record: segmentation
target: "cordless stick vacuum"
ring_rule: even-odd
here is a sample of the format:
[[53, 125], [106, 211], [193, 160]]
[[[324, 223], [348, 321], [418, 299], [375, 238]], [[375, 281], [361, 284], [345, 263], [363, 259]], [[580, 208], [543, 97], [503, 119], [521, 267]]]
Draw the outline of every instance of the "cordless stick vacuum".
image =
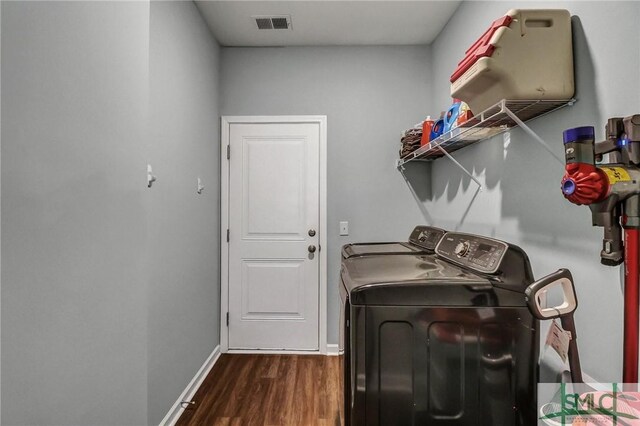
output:
[[[601, 264], [613, 266], [625, 263], [623, 383], [638, 383], [639, 268], [640, 192], [640, 113], [623, 118], [610, 118], [606, 125], [606, 140], [595, 143], [594, 127], [579, 127], [566, 130], [563, 135], [566, 161], [566, 170], [561, 186], [564, 196], [571, 202], [578, 205], [588, 205], [592, 213], [592, 222], [594, 226], [601, 226], [605, 229], [601, 254]], [[603, 154], [608, 154], [607, 160], [603, 162]], [[621, 235], [624, 228], [624, 241]]]

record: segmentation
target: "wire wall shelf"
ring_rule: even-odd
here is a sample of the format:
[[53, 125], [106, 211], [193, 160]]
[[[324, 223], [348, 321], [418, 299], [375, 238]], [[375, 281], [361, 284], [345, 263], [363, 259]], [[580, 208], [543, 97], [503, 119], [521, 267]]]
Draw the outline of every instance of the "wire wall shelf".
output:
[[520, 127], [537, 141], [563, 165], [565, 160], [558, 157], [548, 145], [533, 131], [524, 123], [566, 106], [572, 106], [576, 99], [566, 100], [503, 100], [483, 111], [451, 131], [447, 132], [407, 155], [397, 161], [397, 167], [402, 170], [404, 165], [412, 161], [431, 161], [444, 156], [448, 157], [477, 183], [481, 186], [479, 182], [450, 155], [451, 153], [504, 132], [514, 127]]

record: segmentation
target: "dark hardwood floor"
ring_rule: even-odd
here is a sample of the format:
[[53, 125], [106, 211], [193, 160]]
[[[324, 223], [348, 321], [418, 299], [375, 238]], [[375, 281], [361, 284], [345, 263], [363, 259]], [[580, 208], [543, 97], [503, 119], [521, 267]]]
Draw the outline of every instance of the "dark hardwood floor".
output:
[[314, 355], [255, 355], [223, 354], [214, 366], [193, 399], [196, 403], [194, 407], [187, 409], [179, 419], [177, 426], [226, 425], [328, 425], [338, 426], [343, 423], [342, 402], [342, 381], [340, 371], [341, 357]]

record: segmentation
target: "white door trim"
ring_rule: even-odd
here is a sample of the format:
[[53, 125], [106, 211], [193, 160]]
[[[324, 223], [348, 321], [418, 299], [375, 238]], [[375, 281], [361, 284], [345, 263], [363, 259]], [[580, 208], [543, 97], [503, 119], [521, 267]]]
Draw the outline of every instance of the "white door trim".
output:
[[[221, 227], [220, 231], [221, 241], [221, 286], [220, 309], [220, 346], [222, 354], [229, 352], [228, 341], [228, 330], [226, 320], [229, 309], [229, 244], [227, 240], [227, 229], [229, 229], [229, 162], [227, 158], [227, 148], [230, 142], [230, 125], [236, 123], [318, 123], [320, 128], [319, 191], [319, 214], [320, 220], [319, 233], [319, 319], [318, 323], [319, 341], [319, 350], [306, 352], [311, 354], [316, 353], [327, 354], [327, 193], [327, 116], [221, 116], [221, 125]], [[289, 351], [279, 351], [277, 353], [289, 353]], [[302, 353], [299, 351], [290, 351], [292, 353]], [[232, 351], [238, 353], [243, 351]]]

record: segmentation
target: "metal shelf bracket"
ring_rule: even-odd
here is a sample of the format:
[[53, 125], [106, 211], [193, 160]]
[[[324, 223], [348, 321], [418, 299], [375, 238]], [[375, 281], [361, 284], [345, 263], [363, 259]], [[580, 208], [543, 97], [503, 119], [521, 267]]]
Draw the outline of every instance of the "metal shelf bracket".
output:
[[443, 148], [439, 145], [438, 147], [442, 153], [446, 156], [472, 180], [478, 185], [480, 191], [482, 191], [483, 187], [480, 181], [475, 177], [461, 164], [450, 154]]
[[535, 140], [557, 161], [558, 161], [563, 167], [565, 163], [564, 159], [559, 157], [541, 137], [536, 133], [524, 122], [515, 114], [507, 108], [503, 111], [520, 127], [530, 136]]

